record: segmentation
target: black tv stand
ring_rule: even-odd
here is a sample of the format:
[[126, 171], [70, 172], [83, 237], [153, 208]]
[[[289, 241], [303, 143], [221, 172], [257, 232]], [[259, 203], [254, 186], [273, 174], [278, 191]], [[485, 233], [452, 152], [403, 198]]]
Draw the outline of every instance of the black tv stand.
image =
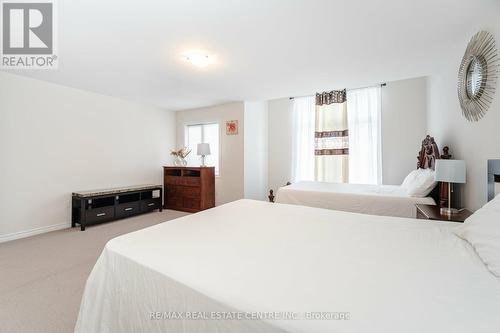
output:
[[163, 190], [161, 185], [140, 185], [134, 186], [91, 191], [75, 192], [72, 195], [72, 227], [76, 227], [77, 223], [81, 226], [81, 231], [84, 231], [87, 225], [116, 220], [156, 210], [162, 211]]

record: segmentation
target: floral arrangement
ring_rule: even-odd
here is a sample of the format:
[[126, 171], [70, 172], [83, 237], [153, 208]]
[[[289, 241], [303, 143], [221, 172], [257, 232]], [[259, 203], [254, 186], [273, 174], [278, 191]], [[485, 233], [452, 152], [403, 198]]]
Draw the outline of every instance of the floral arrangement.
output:
[[177, 150], [175, 149], [171, 150], [170, 155], [184, 159], [189, 155], [191, 151], [189, 148], [185, 147], [182, 148]]

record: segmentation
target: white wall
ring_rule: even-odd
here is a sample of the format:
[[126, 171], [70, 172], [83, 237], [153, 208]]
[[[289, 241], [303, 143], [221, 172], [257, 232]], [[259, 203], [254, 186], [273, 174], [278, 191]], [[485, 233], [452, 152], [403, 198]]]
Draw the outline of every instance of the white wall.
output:
[[269, 135], [268, 139], [269, 143], [268, 152], [269, 153], [268, 188], [276, 190], [291, 180], [292, 143], [292, 101], [288, 98], [283, 98], [268, 101], [268, 125]]
[[[427, 118], [429, 131], [433, 134], [440, 145], [449, 145], [453, 158], [465, 159], [467, 168], [467, 181], [464, 192], [465, 206], [474, 210], [480, 208], [487, 200], [487, 159], [500, 159], [500, 132], [498, 128], [500, 121], [500, 85], [497, 83], [497, 91], [492, 104], [485, 117], [478, 122], [469, 122], [462, 116], [457, 94], [457, 75], [460, 62], [469, 40], [479, 29], [470, 29], [469, 34], [464, 36], [454, 49], [452, 55], [448, 57], [437, 72], [429, 78], [429, 85], [428, 89], [429, 97], [428, 114]], [[500, 21], [497, 17], [495, 20], [484, 20], [482, 29], [494, 34], [497, 46], [500, 45]]]
[[400, 185], [408, 173], [416, 168], [418, 152], [422, 141], [427, 133], [426, 127], [427, 105], [427, 79], [425, 77], [398, 81], [388, 82], [386, 86], [381, 88], [382, 94], [382, 156], [383, 184]]
[[0, 72], [0, 241], [19, 237], [34, 233], [70, 226], [71, 193], [75, 191], [147, 183], [162, 184], [162, 167], [168, 159], [169, 150], [174, 146], [175, 134], [175, 113], [139, 105], [118, 99]]
[[[215, 184], [216, 205], [218, 205], [243, 198], [244, 196], [244, 102], [236, 102], [210, 107], [180, 111], [176, 111], [177, 147], [179, 148], [185, 145], [184, 141], [185, 135], [185, 126], [190, 124], [209, 123], [219, 122], [220, 134], [220, 176], [216, 177]], [[238, 120], [239, 126], [239, 131], [238, 135], [226, 135], [225, 122], [229, 120]]]
[[257, 102], [244, 102], [244, 121], [245, 125], [244, 142], [244, 188], [245, 198], [260, 200], [267, 200], [268, 189], [268, 101], [259, 101]]

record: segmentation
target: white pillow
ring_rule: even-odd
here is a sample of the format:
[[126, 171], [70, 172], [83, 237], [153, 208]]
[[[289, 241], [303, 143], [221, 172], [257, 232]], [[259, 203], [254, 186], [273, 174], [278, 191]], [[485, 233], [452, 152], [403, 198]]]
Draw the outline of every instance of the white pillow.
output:
[[[455, 231], [456, 235], [470, 243], [473, 247], [478, 255], [492, 273], [496, 276], [500, 278], [500, 210], [497, 208], [500, 207], [500, 196], [497, 197], [477, 211], [472, 215], [459, 227]], [[496, 207], [492, 209], [495, 205]]]
[[499, 212], [500, 212], [500, 194], [495, 196], [495, 198], [491, 200], [482, 207], [481, 210], [485, 210], [485, 209], [489, 210], [493, 210]]
[[419, 173], [419, 169], [417, 169], [412, 171], [405, 177], [405, 178], [401, 186], [406, 189], [413, 183], [414, 183]]
[[415, 174], [415, 178], [410, 180], [406, 185], [406, 190], [408, 195], [414, 197], [425, 197], [433, 190], [437, 183], [435, 179], [435, 174], [434, 170], [430, 169], [418, 169]]

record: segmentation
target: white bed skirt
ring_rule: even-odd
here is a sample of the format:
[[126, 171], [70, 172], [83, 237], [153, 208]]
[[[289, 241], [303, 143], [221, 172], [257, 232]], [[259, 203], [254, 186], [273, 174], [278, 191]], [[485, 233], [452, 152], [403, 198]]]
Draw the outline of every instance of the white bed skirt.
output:
[[279, 189], [276, 196], [275, 202], [280, 203], [299, 205], [335, 210], [374, 215], [416, 218], [416, 209], [415, 204], [426, 204], [435, 205], [434, 199], [430, 197], [421, 198], [408, 196], [405, 190], [400, 186], [388, 185], [373, 185], [353, 184], [304, 181], [292, 184]]

